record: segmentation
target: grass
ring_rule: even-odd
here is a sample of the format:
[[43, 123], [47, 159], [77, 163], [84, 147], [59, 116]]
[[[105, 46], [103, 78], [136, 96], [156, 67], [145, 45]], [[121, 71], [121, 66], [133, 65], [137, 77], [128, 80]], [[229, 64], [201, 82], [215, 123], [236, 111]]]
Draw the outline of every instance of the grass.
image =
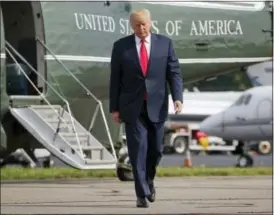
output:
[[[34, 169], [12, 168], [2, 168], [1, 171], [1, 180], [11, 180], [30, 179], [34, 180], [45, 179], [62, 179], [85, 178], [105, 178], [116, 177], [116, 170], [79, 170], [71, 168], [62, 168], [40, 169]], [[178, 167], [176, 168], [159, 168], [157, 174], [158, 177], [174, 177], [197, 176], [244, 176], [267, 175], [273, 175], [272, 167], [263, 167], [241, 168], [205, 168], [201, 167], [189, 168]]]

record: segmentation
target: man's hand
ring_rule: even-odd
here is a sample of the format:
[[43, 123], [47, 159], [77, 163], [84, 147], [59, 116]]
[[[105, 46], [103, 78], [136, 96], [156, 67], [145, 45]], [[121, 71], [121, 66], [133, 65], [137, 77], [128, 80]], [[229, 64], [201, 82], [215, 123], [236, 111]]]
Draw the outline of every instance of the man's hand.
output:
[[174, 108], [175, 114], [177, 114], [181, 113], [183, 104], [181, 101], [178, 100], [174, 102]]
[[119, 112], [115, 111], [117, 112], [112, 112], [112, 118], [115, 122], [119, 124], [120, 123], [120, 119]]

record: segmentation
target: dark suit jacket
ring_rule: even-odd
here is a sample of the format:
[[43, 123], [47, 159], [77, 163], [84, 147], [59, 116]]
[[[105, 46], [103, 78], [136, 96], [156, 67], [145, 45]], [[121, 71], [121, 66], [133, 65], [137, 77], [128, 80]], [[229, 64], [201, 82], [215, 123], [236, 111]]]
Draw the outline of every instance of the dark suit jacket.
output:
[[175, 54], [171, 39], [165, 36], [156, 34], [151, 34], [151, 46], [147, 76], [144, 78], [140, 65], [135, 42], [135, 34], [117, 40], [113, 46], [111, 60], [111, 69], [109, 95], [110, 95], [110, 112], [116, 111], [120, 111], [120, 119], [125, 122], [131, 122], [137, 119], [141, 111], [144, 99], [145, 92], [147, 92], [147, 108], [148, 116], [152, 122], [162, 122], [166, 120], [168, 113], [168, 91], [167, 84], [169, 85], [171, 94], [173, 100], [183, 100], [182, 96], [183, 86], [180, 67], [178, 59]]

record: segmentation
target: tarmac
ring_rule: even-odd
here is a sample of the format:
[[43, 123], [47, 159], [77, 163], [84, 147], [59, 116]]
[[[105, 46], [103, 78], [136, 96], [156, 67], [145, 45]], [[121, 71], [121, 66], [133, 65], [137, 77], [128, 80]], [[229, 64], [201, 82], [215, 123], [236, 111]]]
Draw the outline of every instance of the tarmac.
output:
[[14, 182], [6, 183], [1, 181], [1, 214], [103, 214], [272, 214], [272, 176], [244, 177], [229, 177], [193, 177], [171, 178], [156, 178], [156, 201], [150, 204], [150, 208], [136, 208], [134, 186], [132, 182], [121, 182], [116, 179], [57, 180], [42, 182], [44, 181], [31, 181], [22, 183]]
[[[196, 167], [202, 166], [203, 167], [235, 167], [237, 163], [239, 156], [240, 155], [205, 155], [201, 154], [199, 155], [191, 155], [192, 165]], [[164, 154], [164, 155], [159, 165], [161, 167], [175, 167], [182, 166], [184, 163], [185, 156], [184, 155], [172, 154]], [[257, 167], [272, 167], [273, 163], [273, 158], [272, 154], [268, 155], [260, 155], [252, 156], [254, 160], [254, 164], [253, 165]], [[66, 167], [68, 166], [59, 160], [53, 157], [55, 167], [59, 168], [62, 167]]]

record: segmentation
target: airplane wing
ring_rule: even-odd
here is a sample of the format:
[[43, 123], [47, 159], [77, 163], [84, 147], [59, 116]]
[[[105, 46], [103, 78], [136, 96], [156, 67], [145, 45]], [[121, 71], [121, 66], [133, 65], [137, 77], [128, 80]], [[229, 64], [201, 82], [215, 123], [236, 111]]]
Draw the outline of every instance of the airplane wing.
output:
[[[175, 114], [173, 103], [171, 96], [169, 96], [169, 115], [173, 118], [183, 119], [184, 118], [190, 120], [191, 118], [196, 119], [193, 121], [203, 120], [203, 118], [213, 114], [215, 114], [222, 111], [231, 105], [241, 94], [241, 92], [184, 92], [184, 98], [183, 109], [181, 114], [177, 116], [174, 116]], [[200, 120], [198, 119], [201, 118]]]

